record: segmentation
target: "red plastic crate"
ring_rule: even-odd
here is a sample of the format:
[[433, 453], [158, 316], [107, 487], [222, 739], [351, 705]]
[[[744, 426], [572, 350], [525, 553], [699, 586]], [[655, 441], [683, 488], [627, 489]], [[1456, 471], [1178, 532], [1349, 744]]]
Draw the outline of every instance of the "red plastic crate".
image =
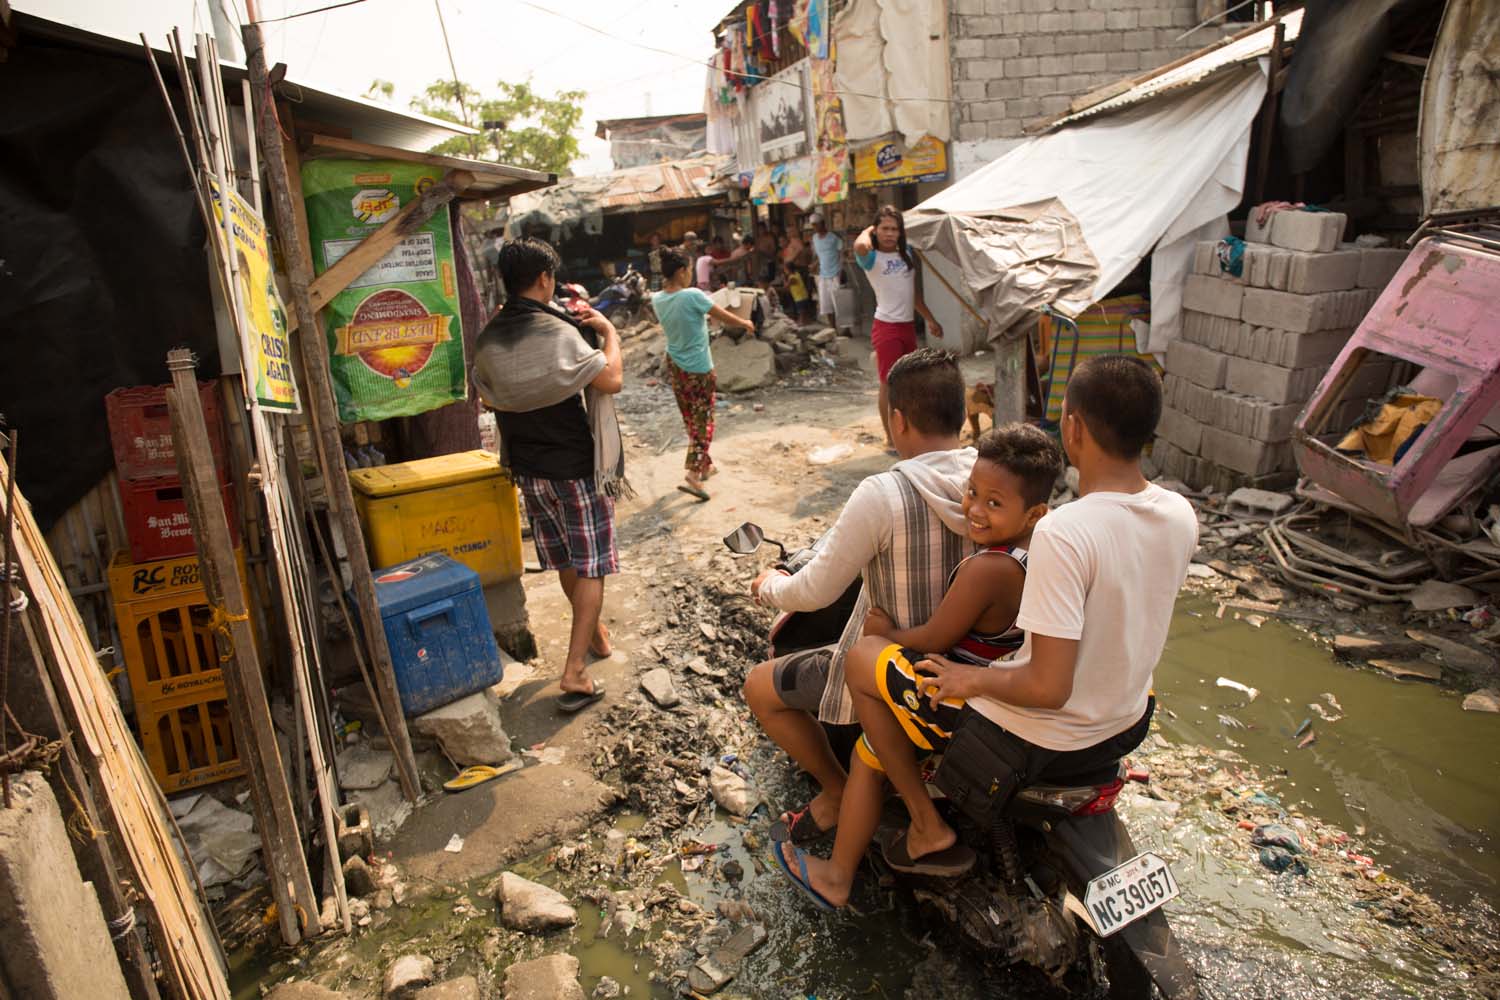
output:
[[[178, 475], [170, 418], [163, 385], [119, 388], [105, 396], [106, 415], [117, 469], [120, 479], [137, 480]], [[210, 442], [220, 477], [227, 478], [226, 467], [227, 442], [221, 412], [220, 396], [214, 382], [199, 382], [199, 392]]]
[[[196, 550], [180, 478], [174, 475], [138, 480], [120, 479], [119, 487], [132, 562], [139, 563], [193, 554]], [[232, 546], [239, 546], [239, 530], [233, 484], [223, 483], [221, 490], [228, 521]]]

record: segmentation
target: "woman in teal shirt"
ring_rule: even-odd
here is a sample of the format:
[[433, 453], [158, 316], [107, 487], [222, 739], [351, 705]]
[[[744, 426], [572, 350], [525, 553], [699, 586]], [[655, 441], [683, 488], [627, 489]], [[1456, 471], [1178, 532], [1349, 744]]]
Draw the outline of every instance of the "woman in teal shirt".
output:
[[667, 371], [689, 439], [684, 483], [676, 488], [703, 501], [711, 499], [702, 482], [716, 471], [709, 454], [714, 427], [714, 408], [716, 384], [706, 319], [711, 316], [721, 323], [754, 332], [754, 324], [714, 305], [708, 294], [693, 286], [693, 275], [685, 253], [675, 248], [661, 250], [663, 289], [652, 296], [652, 303], [667, 340]]

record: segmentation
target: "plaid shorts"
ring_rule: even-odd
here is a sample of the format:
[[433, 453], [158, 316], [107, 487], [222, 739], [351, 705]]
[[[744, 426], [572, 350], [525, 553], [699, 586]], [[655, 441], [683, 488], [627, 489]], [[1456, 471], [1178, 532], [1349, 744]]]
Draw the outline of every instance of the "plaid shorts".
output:
[[593, 479], [553, 480], [517, 474], [515, 478], [523, 497], [539, 561], [543, 569], [572, 569], [585, 578], [604, 577], [618, 572], [618, 555], [615, 538], [613, 498], [598, 489]]

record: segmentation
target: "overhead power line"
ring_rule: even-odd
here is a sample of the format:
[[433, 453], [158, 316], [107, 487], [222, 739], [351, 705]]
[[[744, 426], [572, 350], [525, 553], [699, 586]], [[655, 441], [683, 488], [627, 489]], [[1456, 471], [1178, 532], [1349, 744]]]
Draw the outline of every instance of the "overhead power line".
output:
[[305, 11], [298, 12], [280, 17], [259, 19], [252, 23], [263, 24], [280, 22], [351, 6], [367, 1], [365, 0], [343, 0], [343, 2], [333, 4]]
[[[746, 80], [757, 80], [761, 83], [773, 83], [801, 90], [801, 85], [791, 81], [762, 77], [746, 73], [735, 73], [716, 66], [710, 62], [688, 56], [616, 34], [563, 13], [543, 6], [530, 0], [514, 0], [519, 4], [563, 20], [609, 39], [707, 68], [715, 69]], [[949, 104], [960, 103], [954, 99], [945, 97], [899, 98], [881, 94], [866, 94], [846, 90], [841, 93], [850, 96], [900, 103]]]

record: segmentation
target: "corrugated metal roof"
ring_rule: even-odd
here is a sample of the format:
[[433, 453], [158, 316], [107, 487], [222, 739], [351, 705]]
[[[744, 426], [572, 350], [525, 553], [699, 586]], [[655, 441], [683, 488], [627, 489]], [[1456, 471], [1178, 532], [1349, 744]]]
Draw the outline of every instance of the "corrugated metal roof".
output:
[[671, 161], [575, 179], [565, 179], [559, 182], [585, 190], [592, 189], [604, 212], [616, 213], [633, 209], [713, 197], [720, 192], [713, 185], [716, 172], [729, 158], [722, 156], [706, 156], [687, 160]]
[[1056, 118], [1037, 123], [1034, 131], [1048, 131], [1092, 117], [1117, 111], [1150, 101], [1166, 94], [1195, 86], [1224, 71], [1268, 55], [1273, 47], [1277, 20], [1284, 24], [1284, 41], [1291, 42], [1299, 36], [1304, 11], [1299, 8], [1266, 22], [1262, 28], [1249, 30], [1205, 49], [1177, 65], [1170, 65], [1144, 80], [1129, 85], [1130, 78], [1124, 78], [1119, 85], [1129, 84], [1116, 93], [1110, 94], [1110, 87], [1094, 92], [1101, 95], [1097, 102]]

